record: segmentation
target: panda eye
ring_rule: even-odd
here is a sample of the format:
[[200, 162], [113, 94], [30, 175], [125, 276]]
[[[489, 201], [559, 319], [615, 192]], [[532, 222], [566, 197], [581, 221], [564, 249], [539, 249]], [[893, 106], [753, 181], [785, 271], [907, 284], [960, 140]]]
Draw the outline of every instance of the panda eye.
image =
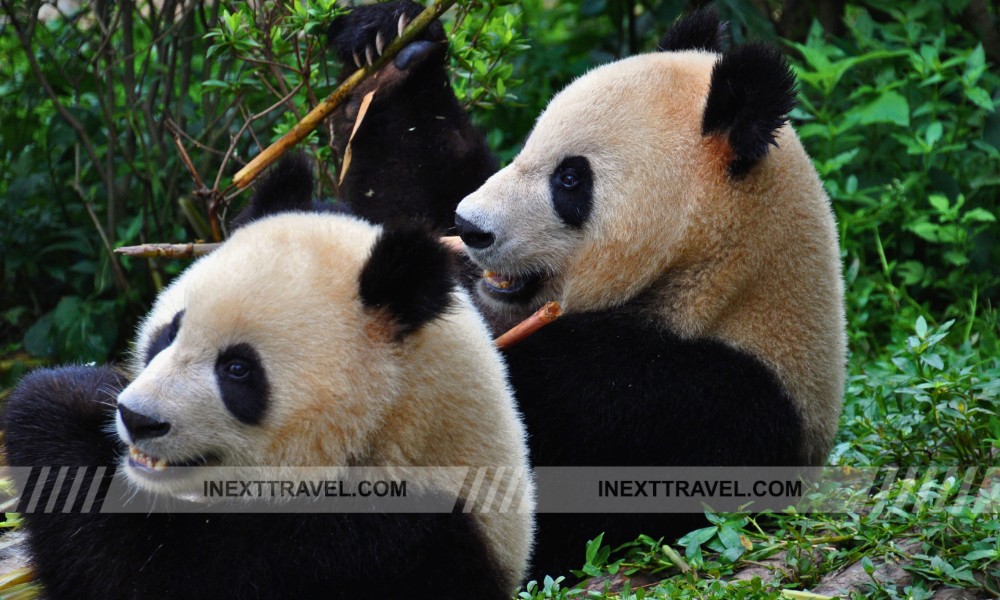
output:
[[251, 371], [250, 366], [246, 363], [240, 360], [232, 360], [222, 366], [222, 371], [225, 375], [234, 380], [242, 380], [248, 377]]
[[566, 168], [561, 170], [557, 175], [558, 184], [563, 188], [569, 190], [575, 189], [579, 185], [580, 180], [575, 170], [571, 168]]
[[594, 174], [589, 161], [585, 156], [569, 156], [562, 159], [559, 164], [550, 174], [549, 183], [552, 204], [556, 214], [568, 226], [574, 228], [580, 228], [588, 219], [594, 199]]

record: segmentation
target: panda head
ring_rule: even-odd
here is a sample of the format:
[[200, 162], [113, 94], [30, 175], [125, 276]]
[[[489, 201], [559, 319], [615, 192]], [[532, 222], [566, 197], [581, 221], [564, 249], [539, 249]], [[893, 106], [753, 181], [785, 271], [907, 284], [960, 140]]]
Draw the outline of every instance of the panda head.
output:
[[557, 95], [543, 112], [519, 156], [458, 205], [455, 222], [473, 260], [484, 270], [477, 292], [488, 310], [519, 317], [548, 300], [560, 300], [568, 311], [608, 308], [629, 300], [656, 283], [666, 272], [698, 263], [716, 241], [710, 238], [731, 211], [750, 211], [776, 177], [773, 165], [782, 162], [772, 147], [795, 136], [783, 126], [794, 99], [794, 79], [778, 50], [752, 43], [720, 53], [724, 27], [713, 12], [700, 12], [678, 23], [661, 41], [663, 51], [629, 58], [591, 70]]
[[361, 461], [384, 414], [405, 386], [400, 376], [402, 358], [429, 323], [446, 313], [455, 300], [450, 254], [428, 233], [414, 229], [382, 229], [347, 216], [288, 214], [257, 221], [240, 229], [223, 247], [192, 265], [160, 296], [141, 329], [133, 361], [134, 380], [118, 395], [117, 434], [129, 449], [122, 462], [127, 479], [143, 488], [162, 493], [176, 493], [190, 485], [191, 470], [170, 468], [193, 465], [215, 467], [344, 466]]

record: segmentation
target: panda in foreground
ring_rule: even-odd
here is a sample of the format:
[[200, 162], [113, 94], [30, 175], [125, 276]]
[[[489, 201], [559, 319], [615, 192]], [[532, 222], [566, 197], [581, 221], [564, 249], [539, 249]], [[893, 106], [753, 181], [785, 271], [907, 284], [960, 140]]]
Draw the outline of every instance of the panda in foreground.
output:
[[[794, 78], [778, 49], [754, 42], [722, 51], [722, 27], [715, 13], [707, 10], [679, 22], [661, 39], [661, 51], [628, 58], [591, 70], [558, 94], [544, 111], [519, 155], [458, 205], [455, 223], [470, 257], [483, 271], [476, 288], [480, 306], [500, 329], [525, 317], [549, 299], [561, 302], [565, 316], [505, 352], [512, 384], [527, 426], [532, 466], [611, 465], [822, 465], [832, 444], [841, 408], [845, 366], [845, 326], [839, 245], [830, 203], [810, 160], [786, 119], [795, 99]], [[643, 532], [654, 537], [683, 534], [691, 524], [670, 515], [539, 515], [535, 571], [553, 573], [579, 565], [584, 542], [602, 531], [613, 548]]]
[[[454, 285], [448, 252], [423, 230], [379, 228], [348, 216], [291, 214], [261, 220], [240, 230], [216, 252], [199, 260], [166, 289], [141, 327], [127, 378], [104, 366], [37, 370], [24, 379], [8, 401], [6, 443], [8, 461], [13, 466], [52, 467], [34, 512], [24, 513], [32, 561], [48, 598], [448, 598], [507, 598], [523, 579], [532, 540], [533, 485], [525, 476], [512, 510], [479, 510], [475, 501], [450, 513], [274, 514], [223, 513], [81, 514], [82, 492], [72, 512], [62, 513], [70, 484], [51, 497], [60, 467], [105, 466], [126, 478], [138, 494], [177, 502], [187, 486], [174, 467], [335, 466], [455, 466], [527, 469], [524, 435], [497, 350], [467, 293]], [[462, 481], [415, 481], [409, 479], [408, 495], [433, 497], [439, 489], [461, 489]], [[22, 501], [36, 493], [22, 487]]]

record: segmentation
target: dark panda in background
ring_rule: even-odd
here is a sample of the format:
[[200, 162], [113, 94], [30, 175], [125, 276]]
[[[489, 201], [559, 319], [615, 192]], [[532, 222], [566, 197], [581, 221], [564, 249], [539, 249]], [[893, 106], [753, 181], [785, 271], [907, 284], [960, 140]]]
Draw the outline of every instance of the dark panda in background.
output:
[[[351, 144], [352, 159], [340, 187], [338, 204], [315, 203], [311, 189], [303, 190], [306, 179], [289, 170], [289, 189], [294, 192], [285, 197], [268, 196], [252, 200], [235, 219], [235, 227], [262, 216], [292, 210], [347, 211], [375, 223], [386, 223], [399, 218], [422, 221], [441, 233], [454, 228], [454, 212], [456, 205], [498, 169], [498, 162], [455, 97], [446, 70], [448, 44], [441, 24], [435, 21], [380, 71], [360, 84], [331, 117], [339, 156], [343, 159], [364, 95], [374, 91], [372, 102]], [[328, 35], [332, 48], [342, 63], [341, 81], [379, 56], [383, 50], [424, 8], [414, 1], [355, 6], [350, 13], [335, 20]]]
[[[566, 316], [506, 352], [511, 379], [527, 424], [532, 465], [821, 465], [830, 448], [840, 412], [844, 380], [845, 338], [839, 246], [830, 203], [811, 163], [786, 119], [795, 102], [794, 77], [778, 50], [755, 42], [724, 51], [725, 27], [714, 11], [705, 9], [678, 22], [660, 39], [660, 52], [633, 57], [592, 70], [553, 99], [517, 158], [460, 203], [456, 226], [482, 275], [475, 284], [477, 301], [495, 330], [504, 330], [549, 300], [561, 301]], [[681, 534], [698, 524], [676, 515], [541, 515], [533, 576], [562, 573], [580, 564], [584, 542], [604, 530], [612, 546], [644, 533], [657, 537]], [[344, 61], [386, 42], [401, 4], [368, 6], [363, 23], [346, 20], [339, 52]], [[408, 96], [386, 97], [383, 126], [392, 127], [395, 115], [420, 114], [421, 104], [407, 105]], [[374, 137], [371, 173], [380, 167], [381, 156], [398, 151], [393, 138]], [[410, 215], [409, 186], [380, 218]], [[415, 70], [407, 85], [442, 91], [440, 77], [421, 79]], [[461, 129], [463, 141], [448, 150], [459, 156], [474, 145], [475, 130]], [[430, 136], [411, 158], [445, 150]], [[429, 174], [444, 179], [453, 172], [443, 168]]]
[[[139, 504], [199, 507], [187, 501], [192, 477], [233, 480], [281, 480], [282, 467], [394, 466], [483, 467], [527, 474], [525, 437], [499, 355], [483, 320], [451, 275], [451, 256], [428, 232], [409, 228], [383, 228], [342, 215], [293, 214], [263, 219], [245, 226], [216, 251], [193, 264], [162, 293], [140, 329], [134, 355], [125, 376], [108, 367], [69, 367], [37, 370], [24, 378], [7, 402], [6, 453], [11, 466], [32, 467], [33, 477], [19, 479], [31, 559], [48, 599], [265, 598], [508, 598], [524, 577], [532, 541], [533, 486], [524, 476], [509, 510], [484, 506], [481, 497], [460, 499], [453, 513], [324, 514], [242, 513], [239, 501], [225, 513], [81, 513], [86, 493], [78, 494], [74, 510], [64, 511], [72, 478], [78, 467], [104, 467], [133, 487]], [[462, 488], [463, 469], [421, 477], [422, 470], [407, 476], [409, 500], [416, 503]], [[261, 184], [258, 194], [276, 192], [287, 175], [280, 168]], [[201, 466], [193, 476], [181, 466]], [[203, 470], [220, 469], [216, 478]]]

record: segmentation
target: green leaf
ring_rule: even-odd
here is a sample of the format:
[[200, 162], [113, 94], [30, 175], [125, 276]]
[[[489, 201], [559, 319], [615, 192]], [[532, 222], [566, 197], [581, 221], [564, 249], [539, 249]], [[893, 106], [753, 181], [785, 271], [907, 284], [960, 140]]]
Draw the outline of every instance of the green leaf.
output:
[[861, 561], [861, 565], [863, 569], [866, 574], [871, 575], [875, 571], [875, 567], [869, 556], [864, 556]]
[[995, 222], [997, 217], [993, 214], [982, 208], [975, 208], [966, 212], [962, 217], [962, 223], [979, 222]]
[[907, 225], [907, 228], [921, 238], [931, 242], [938, 242], [940, 239], [940, 226], [936, 224], [925, 221], [918, 222]]
[[968, 583], [977, 586], [981, 584], [972, 574], [966, 567], [961, 569], [952, 571], [950, 574], [952, 577], [960, 581]]
[[887, 91], [866, 105], [851, 112], [855, 114], [862, 124], [889, 123], [905, 127], [910, 126], [908, 101], [897, 92]]
[[82, 302], [80, 298], [75, 296], [68, 296], [61, 299], [53, 314], [53, 319], [56, 326], [61, 329], [68, 330], [76, 324], [80, 322], [80, 318], [82, 314]]
[[965, 90], [966, 97], [975, 104], [990, 112], [994, 112], [994, 103], [989, 93], [984, 89], [977, 87], [970, 87]]
[[923, 281], [925, 273], [925, 268], [923, 264], [918, 261], [911, 260], [902, 262], [897, 269], [897, 273], [902, 277], [903, 284], [908, 286], [917, 284]]
[[940, 213], [947, 213], [950, 207], [949, 199], [945, 196], [940, 194], [931, 194], [928, 199], [929, 203]]
[[915, 325], [915, 331], [917, 335], [920, 339], [924, 339], [926, 336], [928, 328], [926, 321], [922, 315], [917, 318]]
[[928, 145], [929, 146], [933, 147], [937, 141], [941, 139], [943, 131], [943, 126], [938, 120], [929, 125], [925, 133], [925, 140]]
[[926, 354], [921, 356], [921, 360], [926, 364], [934, 368], [939, 371], [944, 369], [944, 365], [943, 361], [941, 357], [935, 354]]
[[985, 71], [985, 53], [981, 42], [970, 54], [966, 61], [965, 76], [970, 84], [975, 84]]
[[688, 547], [693, 546], [699, 546], [705, 543], [714, 537], [719, 530], [716, 526], [711, 526], [692, 531], [679, 540], [679, 543]]
[[730, 548], [743, 548], [742, 544], [740, 540], [739, 533], [731, 527], [724, 527], [719, 530], [719, 539], [727, 549]]
[[25, 334], [23, 342], [25, 350], [34, 357], [55, 357], [56, 349], [52, 339], [52, 312], [43, 316], [31, 326]]
[[728, 548], [721, 553], [720, 557], [723, 561], [731, 563], [739, 559], [745, 551], [745, 548], [741, 546], [736, 547], [732, 547]]
[[603, 538], [603, 532], [594, 539], [588, 542], [586, 548], [585, 558], [587, 563], [592, 563], [597, 554], [600, 549]]
[[943, 256], [944, 260], [948, 263], [955, 266], [963, 266], [969, 263], [969, 257], [966, 253], [957, 251], [946, 251]]

